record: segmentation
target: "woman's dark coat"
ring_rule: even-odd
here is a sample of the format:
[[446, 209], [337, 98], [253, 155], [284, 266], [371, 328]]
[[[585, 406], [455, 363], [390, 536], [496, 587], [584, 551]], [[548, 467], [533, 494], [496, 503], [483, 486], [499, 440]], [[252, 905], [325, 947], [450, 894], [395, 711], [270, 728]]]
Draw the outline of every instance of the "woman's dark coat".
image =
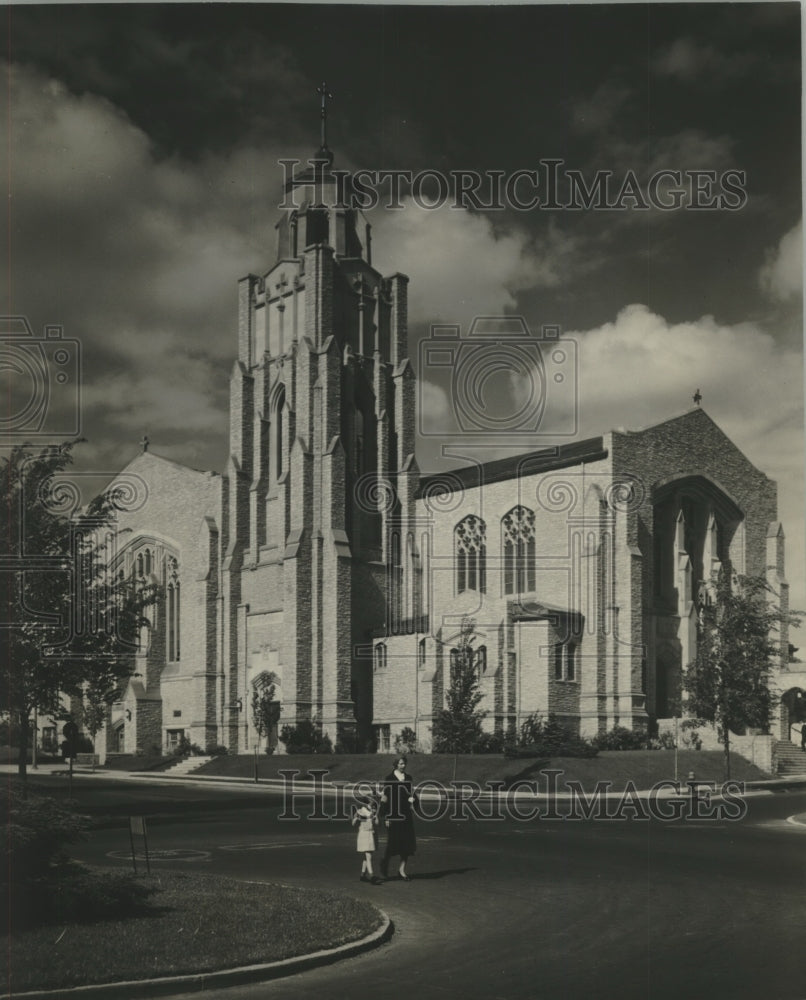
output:
[[385, 856], [397, 855], [404, 858], [414, 855], [416, 851], [416, 838], [414, 826], [413, 807], [408, 798], [414, 796], [412, 778], [407, 774], [401, 782], [392, 771], [384, 780], [383, 794], [387, 800], [383, 804], [383, 811], [388, 821]]

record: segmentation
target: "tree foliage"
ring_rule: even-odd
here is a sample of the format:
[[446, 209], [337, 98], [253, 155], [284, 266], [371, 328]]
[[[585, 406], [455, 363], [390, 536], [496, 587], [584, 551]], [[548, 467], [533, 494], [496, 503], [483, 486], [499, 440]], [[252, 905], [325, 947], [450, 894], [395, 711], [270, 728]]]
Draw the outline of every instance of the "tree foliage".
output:
[[80, 488], [68, 472], [75, 442], [34, 452], [29, 446], [15, 446], [0, 462], [0, 505], [7, 518], [0, 572], [1, 595], [0, 658], [5, 666], [0, 675], [0, 710], [10, 713], [20, 726], [19, 769], [24, 778], [30, 732], [28, 719], [33, 710], [63, 718], [59, 693], [80, 698], [87, 683], [95, 691], [115, 691], [129, 674], [139, 632], [145, 623], [144, 610], [158, 598], [155, 586], [134, 587], [131, 582], [112, 575], [116, 539], [115, 516], [121, 508], [119, 495], [114, 489], [98, 495], [82, 507]]
[[471, 753], [482, 732], [482, 721], [487, 713], [478, 707], [485, 696], [481, 690], [476, 650], [474, 644], [477, 639], [474, 620], [463, 619], [455, 653], [452, 657], [449, 686], [446, 693], [446, 707], [436, 714], [432, 728], [433, 750], [439, 753]]
[[767, 731], [771, 720], [773, 697], [770, 687], [770, 675], [779, 652], [781, 623], [798, 624], [797, 616], [783, 613], [774, 601], [775, 595], [766, 580], [759, 576], [737, 576], [732, 584], [727, 574], [722, 573], [717, 581], [715, 599], [701, 606], [697, 637], [697, 656], [684, 672], [684, 686], [688, 693], [688, 714], [716, 725], [725, 750], [726, 776], [730, 778], [730, 735], [749, 727]]
[[281, 702], [275, 698], [277, 691], [276, 684], [272, 679], [272, 675], [264, 674], [259, 678], [253, 689], [251, 706], [253, 721], [259, 740], [265, 735], [268, 739], [279, 721], [281, 713]]

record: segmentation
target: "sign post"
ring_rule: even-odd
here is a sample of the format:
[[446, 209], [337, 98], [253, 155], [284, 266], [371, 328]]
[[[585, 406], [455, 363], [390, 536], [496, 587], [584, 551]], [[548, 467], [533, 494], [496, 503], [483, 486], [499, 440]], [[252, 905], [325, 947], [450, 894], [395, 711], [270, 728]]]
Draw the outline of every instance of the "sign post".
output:
[[129, 824], [130, 839], [131, 851], [134, 874], [137, 874], [135, 835], [143, 837], [144, 850], [147, 868], [147, 872], [150, 876], [150, 862], [147, 839], [147, 831], [145, 817], [141, 816], [131, 816]]

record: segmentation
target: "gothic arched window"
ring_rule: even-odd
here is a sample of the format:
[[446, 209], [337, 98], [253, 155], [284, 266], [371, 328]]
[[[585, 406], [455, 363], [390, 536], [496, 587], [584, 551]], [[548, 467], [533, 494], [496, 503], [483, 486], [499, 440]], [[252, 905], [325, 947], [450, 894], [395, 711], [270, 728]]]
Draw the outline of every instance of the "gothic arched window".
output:
[[274, 415], [274, 430], [272, 443], [274, 448], [274, 477], [279, 480], [283, 472], [284, 466], [284, 456], [283, 452], [284, 444], [283, 411], [285, 403], [285, 388], [281, 386], [276, 396], [273, 409]]
[[502, 518], [502, 539], [504, 574], [504, 594], [527, 593], [535, 591], [535, 519], [534, 512], [522, 506], [516, 506]]
[[461, 595], [465, 590], [486, 593], [486, 526], [484, 521], [474, 515], [469, 515], [456, 525], [454, 532], [456, 579], [456, 592]]
[[166, 590], [166, 624], [167, 656], [168, 662], [178, 662], [181, 656], [180, 637], [180, 589], [178, 561], [173, 557], [168, 557], [166, 568], [167, 583]]
[[487, 670], [487, 647], [483, 645], [478, 647], [475, 653], [475, 664], [479, 681], [483, 678]]

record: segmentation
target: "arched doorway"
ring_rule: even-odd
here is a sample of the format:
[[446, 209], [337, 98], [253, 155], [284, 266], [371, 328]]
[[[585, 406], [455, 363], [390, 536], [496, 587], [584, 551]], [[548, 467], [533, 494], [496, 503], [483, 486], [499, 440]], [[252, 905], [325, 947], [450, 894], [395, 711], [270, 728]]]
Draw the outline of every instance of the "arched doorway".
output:
[[797, 744], [801, 743], [801, 726], [806, 723], [806, 691], [798, 687], [793, 687], [783, 694], [781, 700], [781, 738]]

